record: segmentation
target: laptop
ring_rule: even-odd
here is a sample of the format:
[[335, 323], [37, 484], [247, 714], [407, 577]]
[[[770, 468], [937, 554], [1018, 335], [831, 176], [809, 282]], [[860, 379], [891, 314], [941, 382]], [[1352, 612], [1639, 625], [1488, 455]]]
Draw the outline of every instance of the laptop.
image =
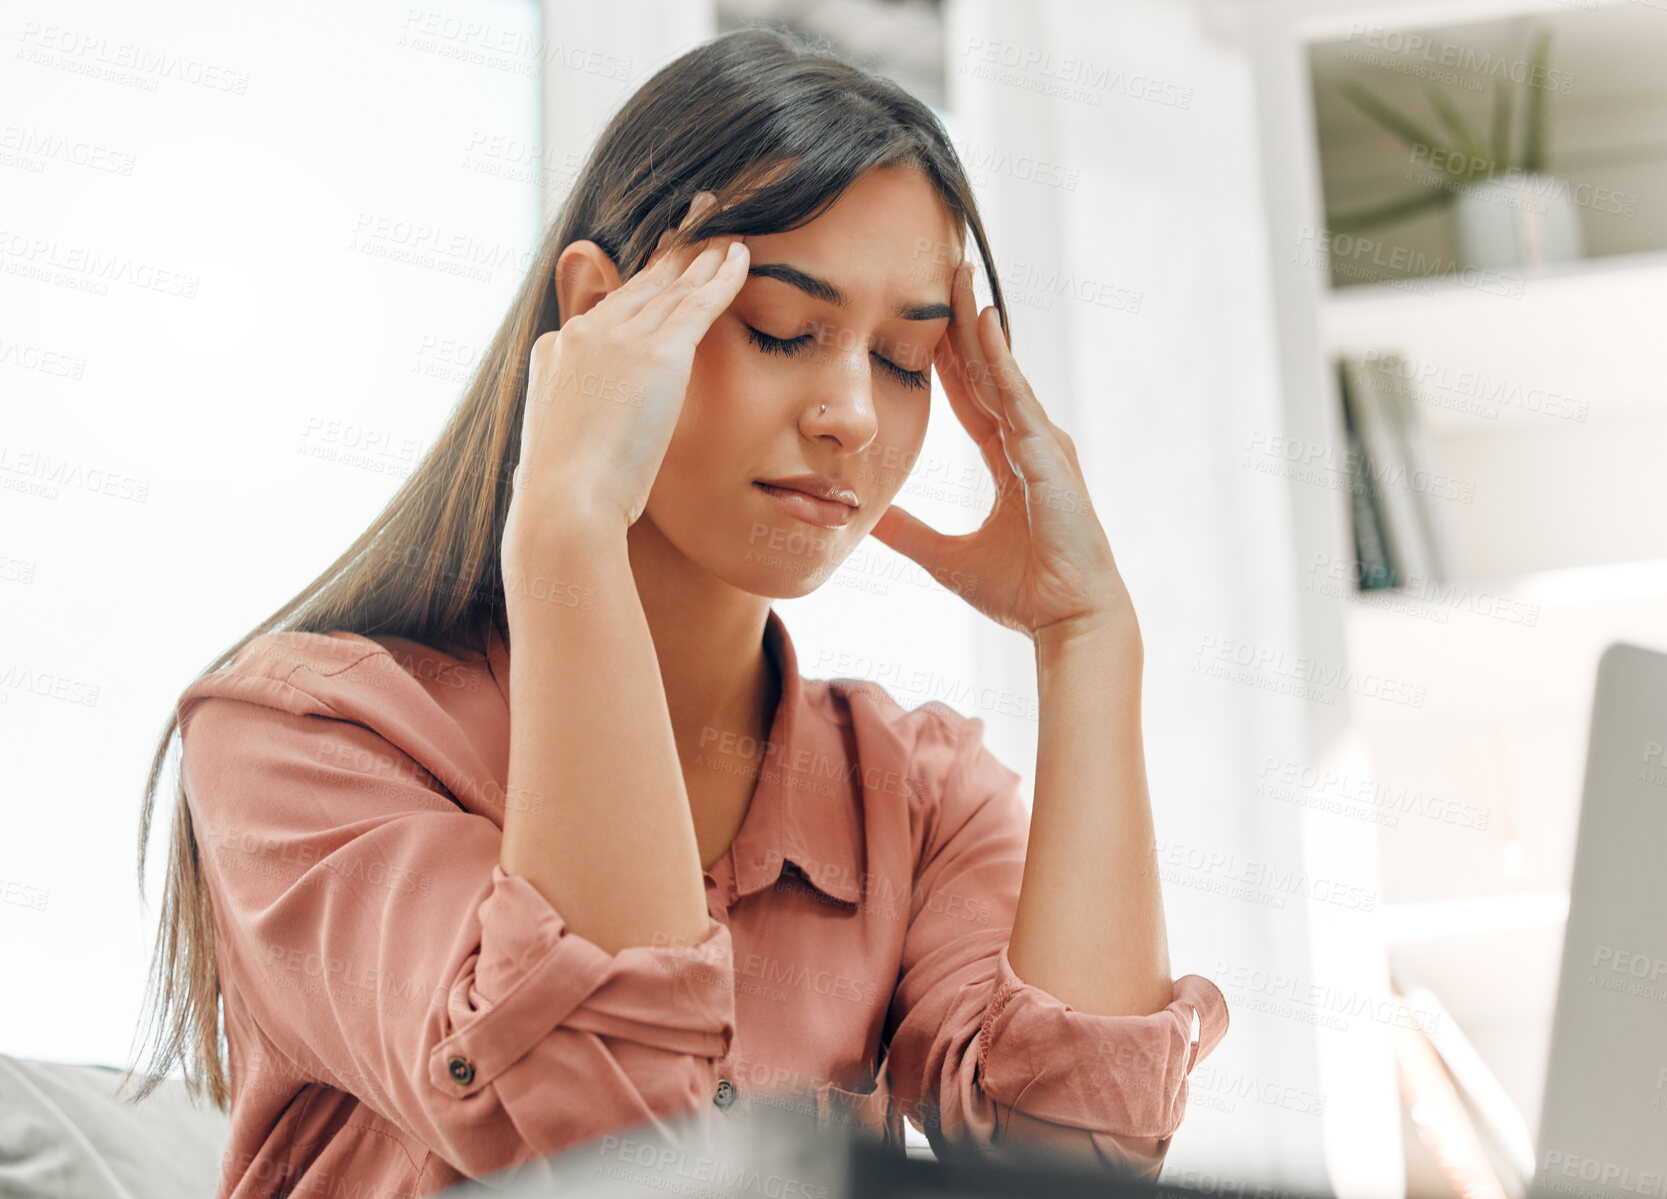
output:
[[1603, 652], [1598, 669], [1562, 959], [1530, 1195], [1667, 1197], [1667, 654], [1617, 642]]

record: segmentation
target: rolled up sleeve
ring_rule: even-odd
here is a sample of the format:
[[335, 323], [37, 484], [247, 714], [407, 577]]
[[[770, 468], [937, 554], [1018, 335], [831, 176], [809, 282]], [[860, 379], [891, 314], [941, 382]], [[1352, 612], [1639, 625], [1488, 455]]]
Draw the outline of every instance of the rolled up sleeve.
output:
[[1173, 1135], [1185, 1115], [1188, 1074], [1224, 1037], [1228, 1021], [1226, 1001], [1217, 986], [1201, 975], [1187, 975], [1173, 982], [1172, 1001], [1164, 1010], [1147, 1016], [1102, 1016], [1078, 1012], [1043, 989], [1024, 982], [1014, 975], [1004, 947], [998, 958], [996, 987], [977, 1037], [981, 1089], [1005, 1112], [1003, 1138], [1121, 1167], [1125, 1172], [1156, 1179]]
[[[1229, 1019], [1224, 995], [1207, 978], [1190, 974], [1174, 981], [1170, 1005], [1145, 1016], [1102, 1016], [1080, 1012], [1014, 973], [1007, 951], [1023, 873], [1030, 817], [1018, 792], [1019, 777], [984, 749], [980, 718], [942, 717], [942, 744], [924, 746], [920, 774], [944, 780], [923, 849], [905, 942], [903, 970], [891, 1013], [890, 1070], [894, 1094], [940, 1156], [1027, 1156], [1037, 1153], [1114, 1167], [1127, 1174], [1155, 1179], [1185, 1112], [1188, 1074], [1225, 1036]], [[989, 921], [966, 919], [968, 911], [989, 912]]]
[[567, 928], [561, 915], [529, 882], [500, 869], [500, 825], [460, 806], [409, 756], [365, 724], [238, 699], [211, 697], [182, 705], [182, 768], [193, 829], [214, 909], [218, 966], [227, 1002], [238, 1002], [279, 1052], [318, 1082], [349, 1091], [470, 1178], [506, 1169], [614, 1131], [650, 1122], [674, 1140], [681, 1134], [663, 1122], [694, 1111], [710, 1119], [714, 1061], [728, 1053], [734, 1035], [733, 962], [729, 930], [710, 917], [705, 938], [694, 945], [632, 946], [611, 954]]

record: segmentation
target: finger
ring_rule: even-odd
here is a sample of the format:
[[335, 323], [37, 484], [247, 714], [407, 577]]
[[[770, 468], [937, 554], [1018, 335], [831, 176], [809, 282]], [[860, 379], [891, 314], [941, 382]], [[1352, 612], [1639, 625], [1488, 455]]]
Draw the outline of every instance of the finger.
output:
[[674, 237], [685, 232], [709, 211], [716, 202], [714, 194], [708, 191], [701, 191], [694, 196], [687, 211], [678, 225], [663, 232], [654, 251], [650, 254], [650, 263], [654, 263], [660, 255], [664, 253]]
[[968, 535], [946, 535], [933, 528], [906, 510], [894, 504], [887, 507], [870, 532], [879, 541], [918, 564], [937, 577], [934, 567], [948, 565], [952, 562], [956, 543], [965, 541]]
[[683, 337], [698, 345], [720, 313], [726, 311], [746, 281], [751, 254], [744, 240], [736, 238], [729, 248], [734, 251], [725, 255], [707, 281], [688, 292], [666, 316], [660, 327], [659, 335], [663, 337]]
[[661, 235], [659, 244], [641, 269], [603, 300], [609, 303], [611, 313], [619, 320], [629, 319], [686, 272], [714, 239], [706, 239], [668, 247], [675, 233], [686, 229], [708, 212], [715, 201], [711, 192], [700, 192], [696, 197], [676, 230], [668, 229]]
[[1012, 472], [1002, 448], [1000, 425], [972, 397], [953, 342], [947, 332], [934, 351], [934, 363], [953, 412], [979, 450], [982, 458], [997, 485], [998, 496]]
[[1061, 430], [1059, 436], [1073, 468], [1079, 476], [1083, 475], [1074, 441], [1067, 433]]
[[1000, 398], [1004, 417], [1021, 436], [1046, 436], [1050, 442], [1057, 442], [1052, 424], [1019, 368], [1007, 345], [1001, 329], [999, 314], [993, 306], [987, 306], [977, 319], [977, 331], [984, 358], [990, 365], [989, 377]]
[[671, 244], [710, 214], [717, 201], [715, 195], [709, 191], [701, 191], [694, 196], [686, 213], [675, 229], [668, 229], [661, 236], [655, 250], [650, 255], [649, 264], [656, 265], [665, 258], [683, 250], [700, 250], [709, 239], [700, 239], [675, 245]]
[[997, 311], [991, 306], [980, 313], [979, 334], [986, 355], [995, 364], [992, 376], [1000, 391], [1009, 431], [1004, 441], [1004, 449], [1016, 475], [1028, 485], [1036, 480], [1057, 479], [1072, 474], [1080, 478], [1080, 470], [1075, 466], [1063, 432], [1049, 419], [1006, 345]]
[[965, 383], [966, 391], [992, 420], [1002, 420], [1002, 413], [999, 395], [988, 377], [989, 371], [980, 349], [976, 329], [978, 315], [973, 287], [971, 264], [966, 262], [958, 271], [952, 286], [951, 305], [955, 316], [947, 330], [953, 342], [960, 371]]
[[666, 322], [691, 295], [698, 292], [720, 274], [726, 265], [731, 265], [729, 250], [732, 245], [743, 244], [739, 235], [711, 239], [679, 277], [644, 304], [630, 323], [637, 332], [651, 334], [664, 328]]
[[677, 227], [679, 232], [686, 230], [709, 210], [717, 202], [714, 192], [702, 190], [693, 196], [684, 216]]
[[940, 347], [943, 362], [939, 364], [939, 372], [954, 410], [978, 448], [992, 480], [995, 494], [993, 512], [1001, 507], [1005, 497], [1012, 492], [1019, 479], [1005, 442], [1011, 431], [998, 413], [992, 413], [990, 402], [980, 396], [978, 382], [990, 388], [989, 372], [980, 355], [976, 369], [969, 363], [962, 349], [970, 342], [976, 346], [976, 310], [970, 262], [963, 262], [952, 281], [952, 307], [956, 314]]
[[959, 359], [954, 340], [946, 329], [945, 334], [934, 348], [933, 362], [953, 411], [974, 442], [982, 442], [987, 435], [997, 427], [997, 423], [971, 394], [964, 367]]

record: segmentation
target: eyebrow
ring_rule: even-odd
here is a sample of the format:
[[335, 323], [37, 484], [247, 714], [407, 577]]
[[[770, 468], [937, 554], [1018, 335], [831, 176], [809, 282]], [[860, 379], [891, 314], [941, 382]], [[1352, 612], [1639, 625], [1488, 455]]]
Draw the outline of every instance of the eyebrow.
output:
[[[749, 266], [748, 276], [773, 278], [786, 283], [816, 299], [844, 308], [848, 302], [847, 296], [831, 283], [808, 274], [786, 263], [769, 263]], [[903, 319], [921, 322], [948, 317], [953, 324], [953, 310], [949, 305], [940, 303], [918, 303], [904, 302], [895, 311], [895, 315]]]

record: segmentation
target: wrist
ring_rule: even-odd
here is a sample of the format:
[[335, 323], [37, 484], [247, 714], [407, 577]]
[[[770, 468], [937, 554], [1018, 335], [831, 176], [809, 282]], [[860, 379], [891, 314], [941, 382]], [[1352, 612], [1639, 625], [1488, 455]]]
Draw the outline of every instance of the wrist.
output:
[[625, 548], [625, 528], [616, 521], [612, 522], [582, 501], [544, 497], [535, 509], [518, 495], [511, 503], [506, 519], [500, 550], [500, 556], [506, 575], [512, 570], [536, 569], [557, 559], [583, 559], [604, 553], [613, 547]]
[[507, 529], [499, 552], [507, 620], [513, 637], [515, 628], [552, 619], [570, 619], [596, 610], [602, 603], [615, 602], [626, 588], [636, 594], [624, 531], [609, 532], [605, 526], [583, 520], [563, 521], [532, 530]]
[[1122, 657], [1143, 658], [1143, 644], [1137, 619], [1131, 604], [1113, 608], [1100, 609], [1053, 623], [1037, 630], [1034, 639], [1038, 656], [1052, 656], [1064, 651], [1077, 653], [1088, 647], [1097, 652], [1110, 652]]

